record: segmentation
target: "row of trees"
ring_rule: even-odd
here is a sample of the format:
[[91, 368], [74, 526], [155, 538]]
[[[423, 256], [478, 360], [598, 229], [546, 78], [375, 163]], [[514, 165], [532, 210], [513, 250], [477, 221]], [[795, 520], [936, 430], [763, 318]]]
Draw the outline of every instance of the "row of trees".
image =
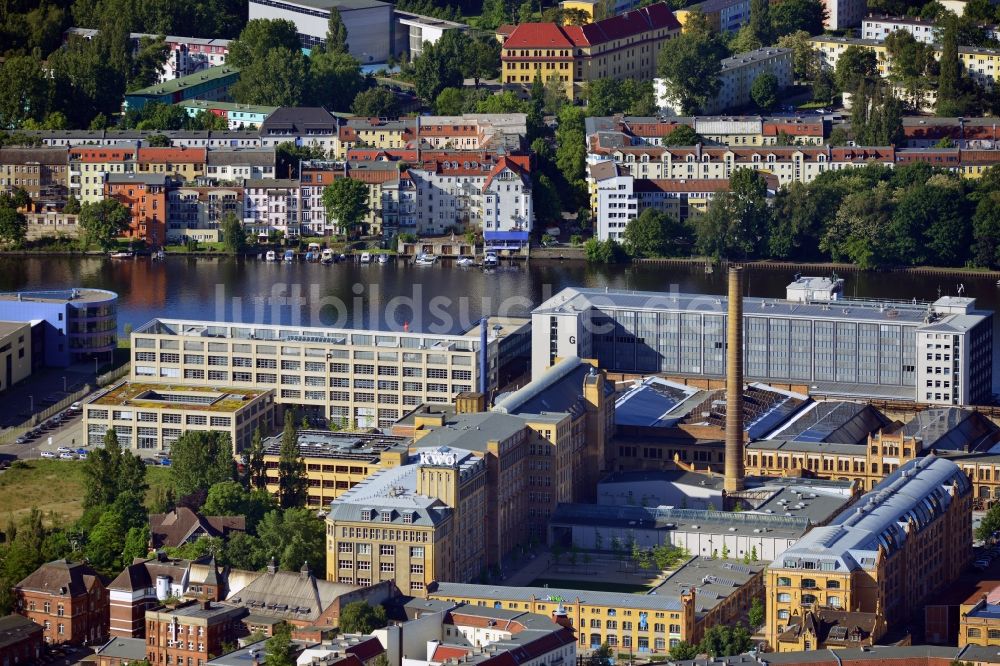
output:
[[919, 265], [1000, 267], [1000, 169], [990, 168], [978, 181], [970, 181], [923, 163], [912, 163], [895, 169], [879, 164], [823, 173], [810, 184], [794, 183], [779, 190], [770, 206], [763, 177], [747, 168], [733, 171], [729, 191], [715, 195], [706, 213], [681, 224], [666, 214], [646, 210], [627, 224], [623, 243], [590, 241], [586, 252], [592, 261], [609, 263], [631, 256], [707, 256], [717, 259], [774, 259], [808, 261], [845, 261], [866, 268]]

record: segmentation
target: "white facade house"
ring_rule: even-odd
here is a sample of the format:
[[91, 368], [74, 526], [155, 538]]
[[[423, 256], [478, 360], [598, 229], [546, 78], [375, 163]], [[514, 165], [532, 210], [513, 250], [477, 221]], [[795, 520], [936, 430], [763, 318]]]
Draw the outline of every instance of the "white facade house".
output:
[[339, 11], [346, 29], [350, 53], [364, 65], [387, 62], [392, 50], [392, 40], [393, 5], [379, 0], [249, 0], [249, 19], [282, 19], [292, 21], [296, 26], [303, 48], [309, 49], [325, 42], [331, 7]]
[[468, 26], [462, 23], [420, 15], [409, 12], [397, 10], [393, 11], [396, 44], [394, 46], [394, 55], [407, 55], [411, 61], [422, 54], [425, 46], [436, 42], [449, 30], [468, 31]]
[[259, 234], [265, 234], [272, 230], [281, 231], [287, 236], [298, 236], [300, 232], [300, 214], [301, 206], [299, 181], [286, 179], [244, 180], [243, 224], [246, 228]]
[[[189, 75], [208, 68], [225, 64], [228, 53], [230, 40], [179, 36], [165, 36], [164, 40], [168, 48], [167, 56], [159, 73], [158, 82], [166, 82]], [[73, 27], [68, 29], [65, 33], [89, 40], [98, 34], [99, 30]], [[130, 33], [130, 40], [133, 51], [138, 51], [142, 38], [157, 39], [159, 35], [148, 33]]]
[[599, 241], [614, 240], [621, 242], [628, 222], [638, 216], [638, 203], [634, 188], [634, 177], [614, 160], [603, 160], [590, 165], [588, 180], [596, 192], [595, 221], [595, 230]]
[[254, 180], [271, 179], [275, 178], [275, 154], [273, 150], [224, 149], [207, 151], [207, 161], [205, 176], [210, 179], [223, 182], [241, 182], [246, 179]]
[[[862, 20], [861, 38], [882, 42], [893, 32], [899, 30], [910, 33], [918, 42], [926, 44], [933, 44], [937, 42], [940, 29], [933, 21], [922, 20], [918, 17], [904, 17], [870, 16]], [[994, 26], [983, 26], [986, 35], [994, 40], [1000, 38], [1000, 27]]]
[[828, 30], [842, 30], [857, 26], [863, 19], [867, 10], [867, 0], [823, 0], [827, 15], [823, 26]]
[[[715, 97], [707, 101], [701, 111], [706, 114], [714, 114], [730, 109], [748, 105], [753, 102], [751, 92], [754, 81], [763, 74], [769, 73], [776, 77], [779, 91], [793, 85], [792, 52], [789, 48], [765, 47], [730, 57], [721, 61], [720, 82], [719, 90]], [[671, 115], [678, 115], [680, 111], [679, 101], [667, 95], [665, 79], [657, 78], [654, 81], [654, 90], [662, 112]]]

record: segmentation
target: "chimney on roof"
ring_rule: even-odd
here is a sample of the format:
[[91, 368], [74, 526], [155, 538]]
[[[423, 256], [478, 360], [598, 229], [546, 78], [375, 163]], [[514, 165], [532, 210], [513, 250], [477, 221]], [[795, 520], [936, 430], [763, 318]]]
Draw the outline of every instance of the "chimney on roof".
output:
[[300, 577], [304, 579], [309, 578], [312, 573], [307, 560], [303, 564], [300, 570]]
[[273, 555], [267, 567], [267, 572], [270, 574], [276, 574], [278, 567], [275, 559]]
[[724, 490], [728, 493], [736, 492], [743, 489], [745, 472], [744, 463], [743, 380], [743, 269], [739, 267], [730, 267], [728, 274], [728, 305], [727, 328], [726, 385], [725, 473]]

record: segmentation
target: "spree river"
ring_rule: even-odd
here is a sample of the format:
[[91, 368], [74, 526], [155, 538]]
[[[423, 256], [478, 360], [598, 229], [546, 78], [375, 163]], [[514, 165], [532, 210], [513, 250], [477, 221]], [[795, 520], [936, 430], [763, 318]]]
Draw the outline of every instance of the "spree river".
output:
[[[725, 271], [718, 269], [708, 275], [701, 264], [681, 267], [649, 265], [595, 267], [582, 262], [534, 261], [489, 272], [442, 263], [432, 266], [359, 264], [267, 263], [258, 259], [169, 257], [157, 263], [146, 258], [118, 260], [102, 257], [45, 256], [15, 257], [0, 257], [0, 291], [87, 287], [108, 289], [119, 293], [119, 326], [139, 326], [156, 317], [207, 319], [314, 326], [423, 330], [444, 333], [470, 328], [484, 314], [522, 315], [547, 297], [568, 286], [716, 294], [725, 294]], [[964, 284], [964, 295], [976, 297], [979, 307], [996, 310], [1000, 304], [1000, 289], [992, 277], [850, 272], [845, 274], [845, 296], [876, 299], [933, 300], [939, 295], [955, 295], [959, 284]], [[747, 276], [748, 296], [781, 298], [794, 273], [784, 269], [750, 270]], [[817, 269], [806, 274], [827, 275], [828, 271]]]

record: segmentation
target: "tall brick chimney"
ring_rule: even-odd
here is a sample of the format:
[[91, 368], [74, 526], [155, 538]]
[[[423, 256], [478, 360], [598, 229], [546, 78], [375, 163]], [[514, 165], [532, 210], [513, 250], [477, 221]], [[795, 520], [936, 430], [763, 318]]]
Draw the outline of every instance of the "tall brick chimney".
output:
[[726, 364], [726, 411], [724, 489], [728, 493], [743, 490], [745, 473], [744, 458], [743, 387], [743, 270], [738, 267], [730, 267], [728, 274], [728, 302]]

